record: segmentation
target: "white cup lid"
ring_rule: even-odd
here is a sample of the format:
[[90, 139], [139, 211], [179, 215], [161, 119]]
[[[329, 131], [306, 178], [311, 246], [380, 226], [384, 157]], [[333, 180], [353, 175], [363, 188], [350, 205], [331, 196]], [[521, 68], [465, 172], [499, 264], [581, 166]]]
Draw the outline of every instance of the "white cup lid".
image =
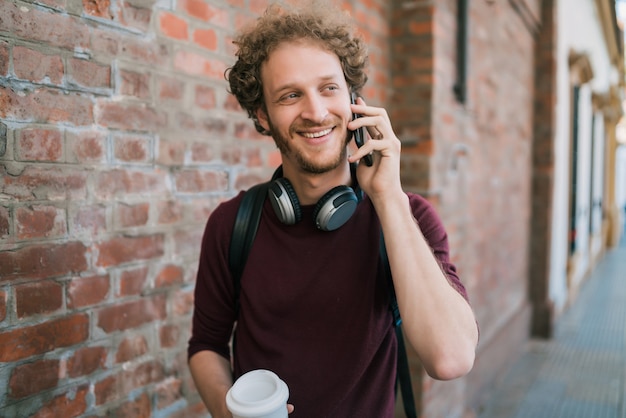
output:
[[226, 398], [227, 408], [235, 415], [241, 417], [256, 417], [273, 416], [272, 413], [284, 408], [286, 414], [286, 405], [289, 395], [288, 387], [276, 374], [268, 370], [260, 369], [251, 371], [241, 376], [228, 391]]

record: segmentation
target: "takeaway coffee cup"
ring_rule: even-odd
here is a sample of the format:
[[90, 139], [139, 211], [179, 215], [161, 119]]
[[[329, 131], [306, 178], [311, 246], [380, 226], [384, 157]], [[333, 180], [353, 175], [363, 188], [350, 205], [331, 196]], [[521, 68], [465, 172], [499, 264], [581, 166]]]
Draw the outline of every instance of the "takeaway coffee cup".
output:
[[235, 418], [288, 418], [287, 406], [287, 402], [289, 395], [288, 386], [276, 374], [268, 370], [259, 369], [251, 371], [239, 377], [227, 393], [226, 400], [227, 406], [229, 410]]

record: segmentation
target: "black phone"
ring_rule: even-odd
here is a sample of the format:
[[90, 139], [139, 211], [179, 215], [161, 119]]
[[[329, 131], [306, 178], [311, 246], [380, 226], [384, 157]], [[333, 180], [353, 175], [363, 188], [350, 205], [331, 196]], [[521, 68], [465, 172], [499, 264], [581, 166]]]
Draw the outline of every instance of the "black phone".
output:
[[[365, 142], [364, 132], [364, 128], [361, 127], [352, 132], [356, 144], [359, 148], [363, 146]], [[373, 161], [372, 156], [373, 155], [369, 154], [364, 157], [365, 164], [368, 166], [373, 166]], [[353, 91], [351, 94], [351, 103], [356, 105], [356, 101], [357, 95]], [[351, 119], [354, 120], [361, 116], [358, 114], [353, 114]]]

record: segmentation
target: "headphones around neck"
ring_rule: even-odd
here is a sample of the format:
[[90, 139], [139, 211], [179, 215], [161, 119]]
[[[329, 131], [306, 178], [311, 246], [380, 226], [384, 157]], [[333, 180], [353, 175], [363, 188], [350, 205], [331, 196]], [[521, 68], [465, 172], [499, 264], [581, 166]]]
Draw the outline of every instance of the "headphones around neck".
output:
[[[315, 206], [313, 213], [313, 219], [318, 229], [325, 231], [332, 231], [340, 227], [347, 222], [355, 211], [358, 204], [362, 197], [361, 192], [356, 182], [355, 165], [351, 164], [350, 168], [355, 188], [343, 185], [336, 186], [322, 196]], [[292, 225], [300, 221], [302, 217], [302, 210], [296, 192], [288, 179], [282, 177], [282, 165], [274, 173], [268, 192], [269, 199], [276, 214], [280, 221], [287, 225]]]

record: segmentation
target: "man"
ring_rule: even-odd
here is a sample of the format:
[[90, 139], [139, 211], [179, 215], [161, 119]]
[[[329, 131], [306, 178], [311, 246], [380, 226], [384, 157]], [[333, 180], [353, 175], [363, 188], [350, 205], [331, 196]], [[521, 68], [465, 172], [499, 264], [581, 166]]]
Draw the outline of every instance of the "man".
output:
[[[213, 417], [229, 417], [224, 398], [235, 378], [252, 369], [270, 369], [284, 380], [290, 389], [289, 409], [294, 417], [393, 417], [396, 343], [389, 307], [389, 298], [378, 249], [380, 230], [384, 236], [405, 334], [431, 377], [444, 380], [462, 377], [472, 368], [478, 336], [477, 326], [463, 287], [449, 258], [446, 232], [433, 209], [421, 196], [403, 192], [400, 180], [400, 144], [384, 109], [368, 106], [361, 97], [352, 105], [349, 94], [360, 91], [366, 81], [367, 51], [361, 39], [355, 36], [347, 16], [329, 7], [316, 6], [294, 12], [274, 6], [236, 39], [238, 60], [227, 74], [232, 92], [254, 122], [258, 131], [272, 136], [282, 155], [282, 172], [277, 181], [288, 195], [288, 219], [271, 204], [284, 205], [285, 196], [270, 196], [264, 205], [258, 232], [241, 278], [240, 311], [235, 313], [233, 279], [228, 268], [228, 251], [235, 215], [243, 194], [219, 206], [209, 218], [202, 245], [196, 288], [192, 338], [189, 347], [189, 365], [199, 393]], [[353, 214], [340, 227], [326, 232], [315, 225], [316, 205], [337, 186], [354, 189], [359, 201]], [[364, 127], [372, 138], [348, 156], [351, 132]], [[237, 321], [236, 344], [231, 368], [229, 341]], [[371, 153], [374, 165], [359, 164], [355, 171], [350, 168]], [[353, 121], [353, 112], [362, 116]]]

